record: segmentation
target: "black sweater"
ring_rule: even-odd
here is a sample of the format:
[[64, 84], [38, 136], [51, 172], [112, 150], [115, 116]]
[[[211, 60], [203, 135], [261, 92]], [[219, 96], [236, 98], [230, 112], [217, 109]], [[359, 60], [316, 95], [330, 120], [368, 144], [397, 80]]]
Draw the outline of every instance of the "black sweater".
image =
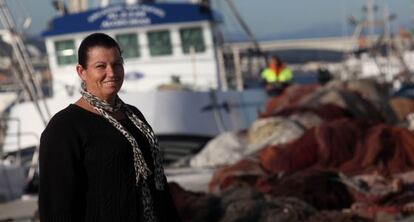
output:
[[[76, 105], [71, 104], [52, 118], [42, 134], [40, 144], [40, 166], [39, 213], [42, 222], [59, 222], [63, 221], [80, 222], [84, 221], [91, 222], [132, 222], [143, 221], [141, 194], [140, 188], [135, 186], [135, 174], [133, 164], [133, 153], [131, 145], [125, 137], [103, 117], [88, 111]], [[155, 190], [153, 174], [147, 180], [152, 194], [155, 213], [159, 221], [180, 221], [169, 191], [167, 183], [164, 191]], [[147, 164], [150, 169], [154, 169], [152, 157], [148, 141], [127, 117], [119, 121], [136, 139]], [[145, 122], [144, 117], [135, 107], [131, 107], [137, 116]]]

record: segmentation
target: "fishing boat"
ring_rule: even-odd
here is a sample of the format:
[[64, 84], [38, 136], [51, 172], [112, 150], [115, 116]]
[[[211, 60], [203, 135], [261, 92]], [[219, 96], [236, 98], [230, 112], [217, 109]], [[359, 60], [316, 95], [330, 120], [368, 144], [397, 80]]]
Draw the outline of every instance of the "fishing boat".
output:
[[384, 7], [384, 13], [383, 18], [379, 19], [375, 14], [378, 9], [373, 0], [368, 0], [364, 8], [366, 12], [365, 19], [360, 20], [350, 17], [350, 22], [355, 28], [352, 36], [355, 41], [355, 47], [351, 49], [348, 57], [344, 60], [340, 77], [343, 79], [374, 79], [381, 83], [392, 85], [392, 91], [396, 91], [404, 85], [408, 84], [412, 84], [414, 68], [413, 63], [414, 59], [414, 55], [411, 32], [400, 30], [400, 35], [393, 35], [391, 31], [391, 22], [397, 16], [390, 14], [387, 6]]
[[261, 89], [237, 91], [226, 89], [225, 77], [219, 62], [220, 54], [214, 33], [216, 26], [211, 10], [205, 5], [190, 3], [143, 3], [135, 1], [128, 1], [120, 4], [109, 4], [105, 6], [71, 13], [65, 12], [53, 19], [49, 28], [43, 32], [52, 80], [51, 96], [38, 99], [40, 103], [37, 107], [30, 101], [17, 104], [11, 108], [9, 118], [16, 121], [9, 121], [3, 151], [8, 152], [37, 147], [41, 133], [50, 117], [54, 114], [79, 98], [80, 80], [75, 71], [77, 48], [84, 37], [95, 32], [104, 32], [116, 39], [120, 44], [125, 62], [125, 79], [120, 96], [124, 101], [139, 108], [143, 113], [159, 138], [167, 160], [173, 160], [193, 152], [202, 147], [209, 139], [222, 132], [247, 128], [255, 118], [266, 97]]

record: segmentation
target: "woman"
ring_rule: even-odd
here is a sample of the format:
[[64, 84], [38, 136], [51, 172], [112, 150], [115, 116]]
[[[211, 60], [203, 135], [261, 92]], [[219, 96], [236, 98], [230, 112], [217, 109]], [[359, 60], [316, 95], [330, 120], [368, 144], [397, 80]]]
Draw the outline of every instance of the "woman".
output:
[[162, 166], [162, 159], [157, 141], [152, 130], [138, 109], [124, 103], [117, 95], [122, 85], [124, 77], [123, 61], [119, 45], [108, 34], [96, 33], [85, 38], [79, 46], [77, 72], [82, 81], [81, 98], [75, 103], [62, 110], [53, 117], [42, 134], [40, 145], [40, 175], [39, 208], [41, 222], [56, 221], [100, 221], [126, 222], [133, 221], [180, 221], [168, 189]]

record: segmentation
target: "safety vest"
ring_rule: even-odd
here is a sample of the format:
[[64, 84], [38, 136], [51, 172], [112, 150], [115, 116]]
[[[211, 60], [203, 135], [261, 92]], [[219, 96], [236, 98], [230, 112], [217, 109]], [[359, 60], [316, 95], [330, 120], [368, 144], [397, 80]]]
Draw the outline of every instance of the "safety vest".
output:
[[287, 82], [293, 79], [293, 75], [292, 71], [288, 68], [285, 68], [277, 75], [274, 70], [270, 68], [267, 68], [261, 72], [261, 77], [266, 80], [267, 83], [283, 82]]

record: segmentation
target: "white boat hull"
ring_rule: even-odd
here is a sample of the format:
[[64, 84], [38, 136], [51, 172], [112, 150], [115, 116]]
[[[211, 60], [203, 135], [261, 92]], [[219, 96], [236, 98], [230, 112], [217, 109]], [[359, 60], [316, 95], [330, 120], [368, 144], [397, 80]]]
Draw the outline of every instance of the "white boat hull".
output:
[[[214, 136], [222, 132], [238, 130], [247, 128], [256, 118], [259, 110], [264, 103], [266, 96], [262, 90], [259, 89], [255, 90], [247, 90], [242, 92], [232, 91], [223, 92], [223, 91], [202, 92], [186, 91], [159, 91], [137, 92], [120, 93], [120, 97], [127, 103], [135, 106], [139, 108], [153, 128], [157, 135]], [[18, 104], [11, 108], [10, 115], [11, 120], [9, 121], [3, 149], [4, 152], [10, 152], [29, 147], [37, 146], [42, 132], [45, 127], [32, 102]], [[47, 99], [46, 102], [52, 115], [79, 99], [79, 94], [71, 97], [65, 96], [61, 96]]]

